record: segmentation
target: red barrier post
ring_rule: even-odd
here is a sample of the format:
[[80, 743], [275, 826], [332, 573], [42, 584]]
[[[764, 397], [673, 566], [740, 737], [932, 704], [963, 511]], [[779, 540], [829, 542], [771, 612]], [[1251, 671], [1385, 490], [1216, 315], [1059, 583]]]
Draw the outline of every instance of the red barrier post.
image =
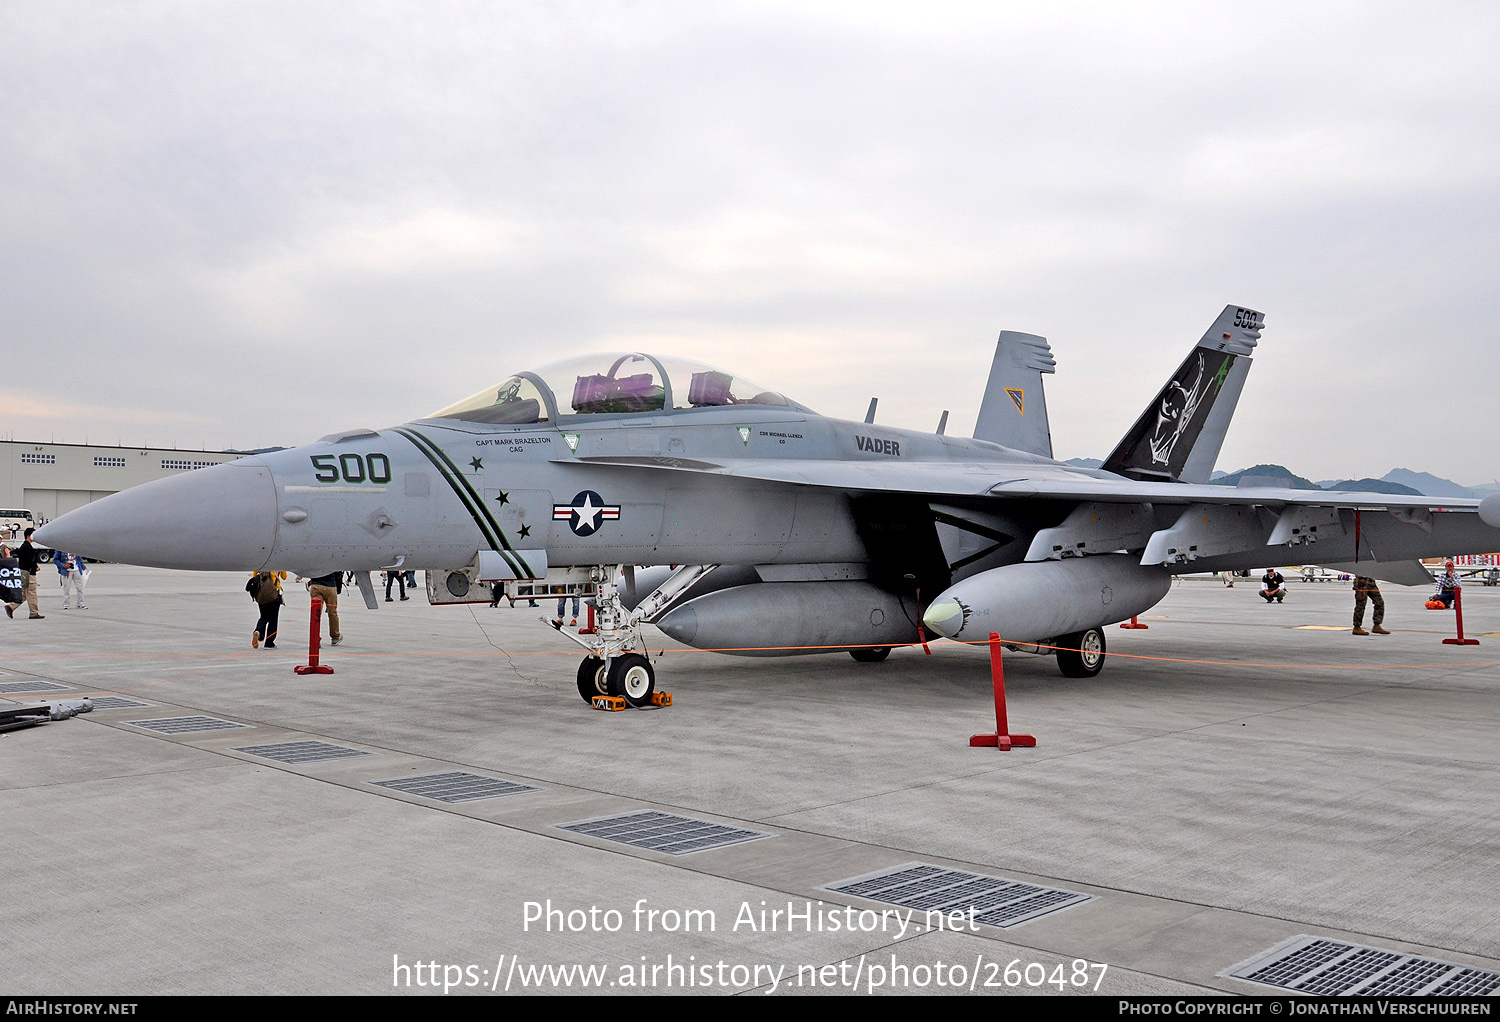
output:
[[1443, 644], [1464, 645], [1479, 645], [1479, 640], [1471, 638], [1465, 639], [1463, 630], [1461, 586], [1456, 586], [1454, 590], [1454, 606], [1456, 622], [1457, 638], [1446, 638], [1442, 640]]
[[1132, 616], [1130, 622], [1120, 624], [1119, 628], [1126, 629], [1148, 629], [1149, 626], [1138, 622], [1137, 616]]
[[307, 665], [295, 665], [294, 670], [298, 675], [315, 674], [329, 674], [334, 673], [331, 667], [319, 664], [319, 653], [321, 633], [321, 621], [323, 605], [321, 598], [313, 597], [311, 604], [311, 613], [309, 651], [309, 659]]
[[991, 632], [989, 638], [992, 673], [992, 680], [997, 728], [994, 733], [982, 733], [971, 736], [970, 747], [996, 747], [1004, 752], [1014, 747], [1035, 747], [1037, 741], [1032, 735], [1010, 734], [1008, 730], [1008, 716], [1004, 686], [1002, 651], [999, 633]]
[[577, 634], [582, 635], [588, 635], [597, 634], [598, 630], [595, 618], [595, 608], [593, 603], [586, 603], [587, 612], [586, 627], [579, 629]]

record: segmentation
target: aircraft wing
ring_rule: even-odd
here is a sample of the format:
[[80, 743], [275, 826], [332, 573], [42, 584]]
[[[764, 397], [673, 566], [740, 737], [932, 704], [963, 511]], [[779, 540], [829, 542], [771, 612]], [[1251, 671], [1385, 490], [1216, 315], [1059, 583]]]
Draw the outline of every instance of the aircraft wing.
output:
[[1479, 500], [1411, 495], [1144, 481], [1121, 478], [1102, 478], [1049, 465], [1008, 465], [989, 462], [874, 462], [841, 460], [743, 459], [721, 462], [660, 456], [601, 456], [566, 459], [580, 463], [688, 472], [835, 489], [944, 496], [1054, 499], [1119, 503], [1256, 505], [1278, 507], [1291, 505], [1337, 508], [1467, 511], [1477, 509]]
[[1313, 557], [1293, 552], [1317, 542], [1319, 559], [1330, 561], [1402, 561], [1500, 545], [1500, 535], [1480, 518], [1477, 501], [1420, 496], [1136, 480], [1046, 463], [1002, 463], [752, 459], [717, 462], [651, 456], [577, 458], [588, 465], [697, 473], [867, 494], [916, 496], [965, 507], [982, 516], [989, 504], [995, 512], [1026, 511], [1040, 503], [1072, 505], [1063, 518], [1043, 525], [1033, 534], [1023, 559], [1032, 562], [1129, 550], [1144, 565], [1163, 565], [1173, 571], [1208, 570], [1251, 563], [1292, 563]]

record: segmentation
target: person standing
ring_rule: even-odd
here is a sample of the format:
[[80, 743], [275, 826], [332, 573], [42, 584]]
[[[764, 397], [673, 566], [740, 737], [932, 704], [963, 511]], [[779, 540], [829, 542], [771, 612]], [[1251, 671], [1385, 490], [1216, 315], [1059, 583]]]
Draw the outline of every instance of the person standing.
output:
[[[554, 627], [561, 627], [568, 596], [559, 596], [557, 604], [556, 616], [553, 621]], [[578, 595], [572, 596], [572, 617], [570, 623], [572, 625], [576, 625], [579, 612], [579, 607], [580, 601]]]
[[77, 609], [88, 609], [83, 601], [83, 575], [84, 569], [83, 558], [57, 549], [53, 555], [53, 560], [60, 574], [60, 582], [63, 588], [64, 599], [63, 610], [69, 610], [76, 594]]
[[0, 546], [0, 600], [3, 600], [8, 618], [14, 616], [14, 611], [20, 607], [24, 599], [19, 565], [8, 546]]
[[400, 596], [400, 601], [407, 601], [405, 574], [393, 569], [386, 572], [386, 589], [385, 598], [386, 602], [392, 602], [391, 590], [393, 582], [399, 584]]
[[284, 603], [281, 583], [287, 576], [286, 572], [262, 572], [252, 574], [252, 583], [247, 586], [258, 605], [260, 614], [252, 638], [252, 648], [259, 648], [263, 643], [265, 648], [274, 649], [278, 628], [279, 612]]
[[[1355, 598], [1352, 635], [1391, 634], [1382, 625], [1384, 610], [1384, 601], [1375, 579], [1371, 577], [1356, 575], [1353, 582]], [[1367, 599], [1373, 605], [1372, 628], [1367, 632], [1362, 626]]]
[[31, 543], [31, 537], [36, 529], [27, 527], [24, 531], [24, 540], [17, 553], [17, 561], [21, 572], [23, 592], [30, 611], [29, 619], [44, 619], [39, 610], [36, 581], [39, 557], [39, 550]]
[[[337, 646], [342, 640], [338, 610], [338, 596], [342, 587], [343, 571], [337, 570], [309, 580], [308, 586], [311, 596], [321, 600], [328, 617], [331, 644]], [[389, 579], [388, 581], [387, 597], [389, 600]], [[407, 599], [403, 593], [402, 599]]]

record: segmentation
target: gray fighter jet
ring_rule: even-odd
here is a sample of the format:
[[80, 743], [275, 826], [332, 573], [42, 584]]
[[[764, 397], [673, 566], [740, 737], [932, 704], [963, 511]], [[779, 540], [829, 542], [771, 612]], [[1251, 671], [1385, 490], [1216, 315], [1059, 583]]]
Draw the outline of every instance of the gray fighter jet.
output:
[[132, 488], [68, 513], [41, 530], [38, 541], [104, 560], [198, 570], [288, 569], [308, 576], [353, 569], [369, 606], [375, 606], [370, 569], [424, 568], [432, 603], [490, 601], [492, 585], [515, 597], [581, 594], [597, 602], [599, 632], [575, 639], [587, 650], [577, 675], [581, 695], [618, 694], [635, 706], [650, 701], [656, 680], [639, 627], [648, 622], [689, 646], [749, 656], [847, 651], [859, 661], [875, 661], [927, 634], [980, 641], [997, 631], [1011, 647], [1056, 654], [1063, 674], [1091, 677], [1105, 661], [1105, 626], [1143, 613], [1164, 596], [1174, 573], [1289, 564], [1359, 562], [1361, 572], [1400, 581], [1427, 580], [1416, 557], [1500, 550], [1500, 504], [1389, 495], [1210, 485], [1208, 481], [1262, 328], [1262, 314], [1231, 305], [1219, 316], [1099, 470], [1054, 461], [1041, 380], [1055, 365], [1044, 338], [1010, 332], [1001, 334], [973, 438], [924, 433], [875, 425], [829, 419], [781, 394], [705, 364], [638, 353], [588, 355], [521, 373], [402, 427], [337, 433], [305, 447], [258, 455]]

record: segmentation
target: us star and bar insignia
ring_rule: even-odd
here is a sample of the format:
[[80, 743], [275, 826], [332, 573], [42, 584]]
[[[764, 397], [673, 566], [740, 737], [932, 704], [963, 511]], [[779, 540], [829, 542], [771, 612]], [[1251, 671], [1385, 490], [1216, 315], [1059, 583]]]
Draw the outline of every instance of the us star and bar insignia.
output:
[[621, 505], [608, 505], [596, 491], [586, 490], [576, 495], [570, 504], [554, 504], [553, 517], [554, 521], [567, 520], [572, 531], [579, 536], [588, 536], [597, 531], [603, 521], [619, 520], [621, 515]]

